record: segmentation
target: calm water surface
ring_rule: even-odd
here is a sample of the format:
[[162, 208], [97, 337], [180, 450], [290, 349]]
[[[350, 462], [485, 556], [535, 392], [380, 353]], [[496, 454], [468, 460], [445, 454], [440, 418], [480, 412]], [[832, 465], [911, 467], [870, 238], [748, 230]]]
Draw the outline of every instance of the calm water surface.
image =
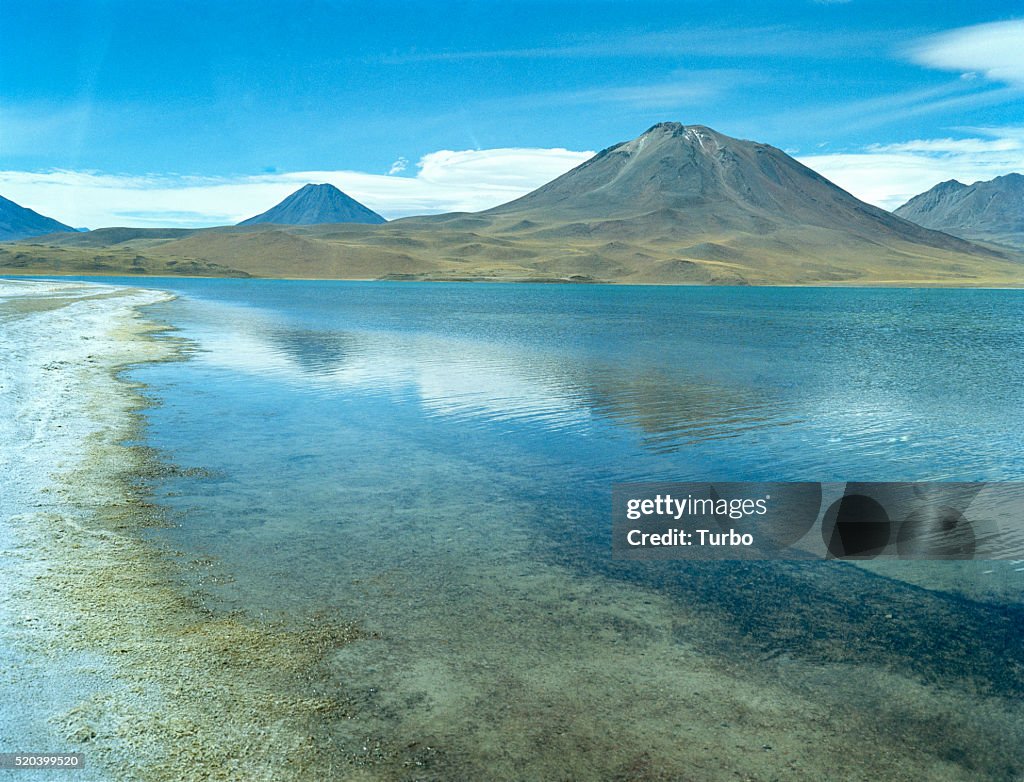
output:
[[[1012, 698], [1022, 694], [1021, 563], [894, 563], [871, 572], [840, 563], [627, 564], [610, 561], [610, 485], [620, 481], [779, 480], [807, 481], [1024, 480], [1024, 295], [1016, 291], [773, 289], [192, 280], [146, 282], [181, 297], [152, 311], [195, 345], [189, 361], [135, 369], [160, 404], [148, 411], [150, 441], [179, 465], [210, 470], [210, 478], [171, 478], [156, 484], [157, 500], [171, 509], [179, 526], [157, 534], [176, 550], [217, 562], [210, 573], [186, 575], [215, 607], [277, 617], [327, 610], [354, 619], [383, 639], [342, 653], [336, 673], [350, 690], [377, 693], [371, 711], [381, 735], [408, 735], [428, 724], [453, 745], [479, 747], [523, 738], [522, 717], [493, 704], [529, 702], [534, 716], [552, 694], [575, 686], [574, 718], [600, 734], [599, 715], [633, 686], [602, 663], [627, 648], [640, 655], [651, 644], [721, 659], [763, 660], [778, 681], [778, 665], [875, 665], [919, 683], [962, 680], [964, 688]], [[865, 683], [853, 690], [832, 680], [814, 685], [881, 719]], [[972, 762], [997, 779], [1008, 767], [983, 740], [964, 736]], [[590, 659], [589, 682], [601, 682], [607, 697], [573, 677], [572, 663]], [[897, 607], [903, 623], [878, 624]], [[983, 640], [964, 650], [964, 634]]]

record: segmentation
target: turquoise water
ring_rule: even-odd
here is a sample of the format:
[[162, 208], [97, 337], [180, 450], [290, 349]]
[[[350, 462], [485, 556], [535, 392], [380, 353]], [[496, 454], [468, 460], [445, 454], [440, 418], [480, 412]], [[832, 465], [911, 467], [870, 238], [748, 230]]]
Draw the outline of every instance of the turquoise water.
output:
[[[838, 712], [851, 730], [891, 723], [892, 740], [993, 779], [1023, 767], [1003, 724], [967, 701], [980, 695], [1013, 701], [1024, 694], [1024, 574], [1019, 563], [893, 563], [868, 569], [841, 563], [620, 563], [610, 559], [610, 486], [622, 481], [779, 480], [807, 481], [1024, 480], [1024, 294], [1014, 291], [699, 288], [199, 280], [146, 282], [181, 296], [150, 311], [195, 346], [188, 361], [136, 369], [160, 404], [147, 411], [150, 442], [177, 464], [209, 471], [208, 477], [175, 477], [156, 483], [156, 500], [170, 509], [178, 526], [155, 534], [189, 561], [212, 561], [207, 571], [183, 568], [183, 578], [212, 608], [272, 618], [324, 612], [354, 620], [379, 638], [341, 651], [325, 676], [357, 705], [358, 720], [331, 729], [340, 746], [361, 748], [368, 735], [389, 746], [419, 745], [425, 734], [447, 754], [435, 762], [437, 778], [552, 778], [539, 770], [575, 769], [576, 778], [601, 778], [629, 760], [612, 753], [601, 766], [587, 747], [619, 720], [630, 719], [635, 740], [669, 748], [683, 699], [699, 684], [672, 675], [673, 666], [710, 665], [730, 692], [793, 692]], [[905, 686], [944, 717], [909, 716], [889, 704], [892, 688]], [[718, 694], [712, 720], [732, 725], [733, 696]], [[768, 745], [799, 728], [761, 727]], [[633, 675], [622, 660], [658, 659]], [[642, 681], [657, 681], [658, 693], [639, 696]]]

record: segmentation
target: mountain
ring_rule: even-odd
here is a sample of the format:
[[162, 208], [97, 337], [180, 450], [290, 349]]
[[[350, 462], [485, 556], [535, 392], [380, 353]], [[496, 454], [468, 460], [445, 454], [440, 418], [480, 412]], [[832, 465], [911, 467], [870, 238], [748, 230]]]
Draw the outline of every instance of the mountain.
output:
[[618, 282], [644, 284], [1024, 286], [1024, 257], [1008, 248], [985, 247], [916, 224], [861, 201], [773, 146], [729, 137], [704, 126], [662, 122], [635, 139], [609, 147], [581, 165], [521, 198], [485, 211], [405, 218], [380, 225], [341, 224], [289, 225], [248, 224], [169, 235], [165, 232], [112, 233], [100, 247], [77, 237], [51, 237], [49, 256], [37, 249], [0, 264], [89, 269], [128, 263], [139, 273], [232, 273], [258, 276], [306, 278]]
[[775, 147], [729, 137], [704, 127], [661, 122], [635, 140], [610, 147], [573, 170], [521, 198], [482, 213], [496, 218], [552, 222], [553, 218], [583, 225], [591, 232], [621, 233], [620, 221], [629, 220], [629, 233], [651, 237], [652, 233], [665, 238], [742, 241], [768, 234], [787, 239], [809, 228], [825, 229], [834, 248], [867, 242], [876, 246], [885, 239], [969, 252], [973, 249], [965, 242], [922, 228], [859, 200]]
[[0, 196], [0, 241], [9, 241], [61, 232], [75, 232], [75, 229], [56, 220], [39, 214], [33, 210], [21, 206], [12, 201]]
[[926, 227], [939, 230], [971, 240], [993, 242], [1024, 249], [1024, 175], [1012, 173], [987, 181], [980, 181], [968, 186], [956, 180], [943, 182], [909, 200], [895, 211], [897, 215]]
[[[858, 199], [773, 146], [729, 137], [704, 126], [667, 122], [656, 125], [636, 139], [609, 147], [574, 169], [521, 198], [480, 213], [414, 219], [524, 244], [535, 240], [551, 244], [545, 256], [533, 266], [549, 273], [644, 282], [824, 283], [875, 280], [882, 282], [934, 281], [956, 276], [971, 277], [971, 257], [983, 265], [1001, 254], [914, 224]], [[1005, 271], [1021, 274], [1019, 265]]]
[[386, 222], [384, 218], [361, 204], [330, 184], [308, 184], [303, 187], [266, 212], [243, 221], [237, 225], [267, 224], [292, 225], [332, 224], [345, 223], [378, 224]]

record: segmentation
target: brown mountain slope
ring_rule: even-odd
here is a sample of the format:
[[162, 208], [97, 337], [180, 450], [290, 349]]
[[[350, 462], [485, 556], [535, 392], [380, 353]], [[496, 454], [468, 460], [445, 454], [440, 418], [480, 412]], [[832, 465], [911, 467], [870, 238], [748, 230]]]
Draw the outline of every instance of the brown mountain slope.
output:
[[557, 216], [565, 221], [584, 221], [628, 219], [648, 235], [652, 229], [665, 238], [701, 237], [710, 230], [760, 234], [815, 226], [877, 244], [881, 237], [959, 251], [972, 251], [967, 242], [923, 228], [861, 201], [773, 146], [733, 139], [702, 126], [661, 123], [633, 141], [611, 147], [569, 173], [515, 201], [489, 210], [485, 215], [526, 220]]
[[[1001, 252], [918, 226], [861, 201], [772, 146], [730, 138], [705, 127], [662, 122], [634, 140], [610, 147], [566, 174], [515, 201], [478, 213], [460, 213], [403, 219], [382, 225], [251, 226], [195, 231], [186, 236], [130, 239], [119, 245], [165, 263], [168, 258], [210, 263], [259, 276], [301, 277], [459, 279], [568, 279], [643, 283], [1024, 285], [1024, 261], [1011, 251]], [[76, 240], [62, 236], [61, 243], [69, 251]]]

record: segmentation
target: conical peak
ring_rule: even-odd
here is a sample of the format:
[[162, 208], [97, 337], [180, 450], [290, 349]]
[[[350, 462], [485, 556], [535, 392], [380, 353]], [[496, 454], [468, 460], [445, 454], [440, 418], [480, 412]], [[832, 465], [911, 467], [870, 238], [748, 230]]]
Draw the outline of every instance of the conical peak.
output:
[[242, 225], [257, 223], [274, 223], [290, 225], [301, 225], [331, 223], [366, 223], [371, 224], [385, 222], [384, 218], [353, 199], [331, 184], [310, 184], [305, 185], [268, 211], [240, 223]]
[[657, 149], [662, 153], [676, 147], [679, 153], [689, 155], [694, 152], [710, 156], [716, 156], [724, 149], [750, 144], [726, 136], [704, 125], [686, 125], [676, 122], [662, 122], [653, 126], [640, 136], [610, 149], [633, 155], [649, 149]]
[[[766, 144], [729, 137], [702, 125], [686, 125], [676, 122], [664, 122], [653, 126], [636, 139], [608, 148], [575, 169], [522, 198], [496, 208], [492, 212], [562, 212], [566, 219], [625, 219], [639, 215], [666, 214], [669, 222], [685, 212], [690, 220], [707, 211], [709, 220], [732, 231], [735, 226], [764, 225], [776, 220], [802, 224], [825, 225], [869, 207], [776, 148]], [[877, 216], [884, 221], [893, 219], [880, 211]]]
[[292, 201], [316, 199], [322, 201], [338, 200], [341, 201], [348, 200], [348, 196], [335, 186], [329, 183], [315, 184], [310, 183], [305, 185], [293, 193], [289, 197]]
[[643, 135], [655, 133], [666, 133], [674, 135], [683, 135], [689, 133], [701, 133], [718, 135], [717, 132], [707, 126], [698, 124], [690, 125], [686, 125], [682, 123], [673, 121], [664, 121], [654, 125], [646, 131]]
[[661, 122], [653, 126], [637, 139], [652, 136], [664, 136], [678, 138], [682, 138], [693, 141], [706, 140], [714, 140], [719, 141], [729, 138], [704, 125], [687, 125], [677, 122]]

